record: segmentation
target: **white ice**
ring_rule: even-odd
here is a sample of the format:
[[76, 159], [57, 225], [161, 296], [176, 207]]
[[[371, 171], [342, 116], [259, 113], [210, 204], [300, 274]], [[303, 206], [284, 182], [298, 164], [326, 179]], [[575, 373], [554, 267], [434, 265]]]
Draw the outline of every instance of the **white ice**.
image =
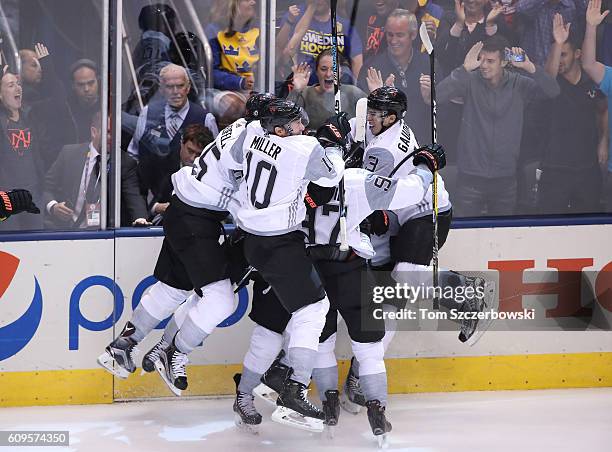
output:
[[[9, 449], [21, 452], [65, 451], [104, 452], [168, 451], [172, 452], [235, 451], [372, 451], [378, 448], [371, 434], [365, 411], [355, 417], [343, 411], [333, 439], [276, 424], [269, 420], [273, 407], [257, 404], [264, 418], [258, 437], [241, 432], [233, 425], [232, 398], [175, 399], [84, 406], [0, 408], [0, 430], [70, 430], [70, 448], [22, 447]], [[393, 425], [388, 450], [418, 452], [515, 452], [612, 452], [612, 388], [595, 389], [417, 394], [390, 396], [388, 418]]]

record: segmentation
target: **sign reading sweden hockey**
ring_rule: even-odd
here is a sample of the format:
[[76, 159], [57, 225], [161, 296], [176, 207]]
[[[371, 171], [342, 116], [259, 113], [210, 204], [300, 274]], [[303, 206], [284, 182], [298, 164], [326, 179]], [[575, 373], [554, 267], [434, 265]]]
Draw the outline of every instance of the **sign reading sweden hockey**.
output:
[[[18, 319], [11, 323], [0, 328], [0, 362], [15, 355], [25, 347], [31, 340], [34, 336], [41, 322], [43, 300], [38, 280], [34, 276], [34, 294], [31, 302], [28, 308]], [[18, 269], [20, 260], [16, 257], [10, 254], [0, 251], [0, 303], [3, 295], [9, 287]]]

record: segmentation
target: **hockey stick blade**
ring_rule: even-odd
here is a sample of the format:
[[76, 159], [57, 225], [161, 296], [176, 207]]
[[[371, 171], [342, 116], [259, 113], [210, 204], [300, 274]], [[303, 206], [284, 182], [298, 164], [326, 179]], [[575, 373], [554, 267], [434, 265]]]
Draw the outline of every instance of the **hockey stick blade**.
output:
[[422, 23], [419, 29], [419, 35], [424, 46], [428, 54], [431, 54], [433, 51], [433, 45], [429, 36], [425, 22], [422, 22]]
[[366, 126], [367, 108], [367, 98], [364, 97], [359, 99], [356, 104], [355, 115], [355, 141], [362, 143], [365, 141]]

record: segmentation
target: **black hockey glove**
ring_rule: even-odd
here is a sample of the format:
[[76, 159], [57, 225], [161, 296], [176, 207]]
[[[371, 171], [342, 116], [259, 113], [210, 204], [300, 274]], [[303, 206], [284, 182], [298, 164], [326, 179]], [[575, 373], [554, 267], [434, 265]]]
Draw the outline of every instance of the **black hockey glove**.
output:
[[244, 255], [244, 239], [245, 235], [243, 231], [237, 227], [227, 236], [224, 246], [228, 264], [228, 275], [227, 275], [234, 284], [238, 284], [246, 272], [249, 265]]
[[431, 172], [438, 171], [444, 168], [446, 164], [446, 160], [444, 148], [439, 143], [420, 147], [413, 158], [413, 165], [416, 166], [420, 164], [425, 164]]
[[312, 182], [310, 182], [307, 187], [307, 191], [304, 198], [304, 202], [308, 210], [309, 209], [315, 209], [318, 207], [328, 203], [333, 199], [336, 189], [335, 187], [323, 187], [316, 184]]
[[352, 143], [349, 151], [344, 153], [346, 154], [343, 156], [345, 163], [345, 168], [363, 168], [363, 156], [364, 152], [363, 143]]
[[33, 202], [31, 193], [27, 190], [21, 189], [18, 189], [7, 192], [0, 191], [0, 218], [7, 218], [12, 215], [24, 212], [39, 214], [40, 212], [39, 208]]
[[370, 225], [370, 232], [378, 236], [383, 236], [389, 229], [389, 219], [388, 215], [385, 211], [381, 210], [375, 210], [368, 218]]
[[345, 150], [348, 146], [348, 136], [350, 133], [351, 128], [345, 112], [340, 113], [330, 117], [317, 129], [316, 136], [320, 144], [325, 148], [333, 146], [339, 146]]

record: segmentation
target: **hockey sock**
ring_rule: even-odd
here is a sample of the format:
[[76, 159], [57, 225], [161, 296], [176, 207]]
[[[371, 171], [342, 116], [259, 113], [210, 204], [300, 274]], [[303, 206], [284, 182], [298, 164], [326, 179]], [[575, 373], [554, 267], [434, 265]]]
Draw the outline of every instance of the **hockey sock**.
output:
[[293, 370], [293, 374], [290, 378], [307, 386], [310, 381], [313, 368], [317, 353], [316, 351], [308, 348], [298, 347], [289, 348], [287, 356], [290, 364], [290, 366]]
[[[385, 352], [393, 339], [396, 332], [397, 322], [393, 316], [385, 315], [384, 321], [385, 327], [385, 333], [382, 339], [383, 346]], [[392, 312], [397, 312], [397, 307], [393, 305], [383, 304], [383, 312], [386, 314]]]
[[199, 328], [188, 315], [175, 338], [175, 345], [180, 352], [187, 354], [194, 350], [208, 335], [208, 334]]
[[159, 324], [160, 320], [152, 316], [145, 308], [142, 304], [139, 304], [134, 311], [132, 316], [131, 323], [135, 326], [136, 330], [132, 336], [131, 336], [137, 343], [142, 341], [155, 327]]
[[243, 370], [238, 389], [241, 393], [251, 394], [255, 387], [259, 385], [262, 374], [255, 372], [243, 366]]
[[359, 362], [357, 359], [353, 359], [351, 365], [352, 370], [354, 375], [359, 376]]
[[374, 400], [379, 400], [382, 406], [386, 406], [387, 400], [387, 376], [386, 372], [361, 376], [359, 381], [367, 401]]
[[178, 326], [174, 316], [173, 316], [167, 324], [163, 334], [163, 338], [169, 345], [179, 330], [179, 326]]
[[315, 382], [321, 402], [326, 400], [325, 392], [328, 390], [338, 390], [338, 369], [337, 365], [332, 367], [324, 368], [317, 368], [313, 369], [312, 374], [313, 381]]

